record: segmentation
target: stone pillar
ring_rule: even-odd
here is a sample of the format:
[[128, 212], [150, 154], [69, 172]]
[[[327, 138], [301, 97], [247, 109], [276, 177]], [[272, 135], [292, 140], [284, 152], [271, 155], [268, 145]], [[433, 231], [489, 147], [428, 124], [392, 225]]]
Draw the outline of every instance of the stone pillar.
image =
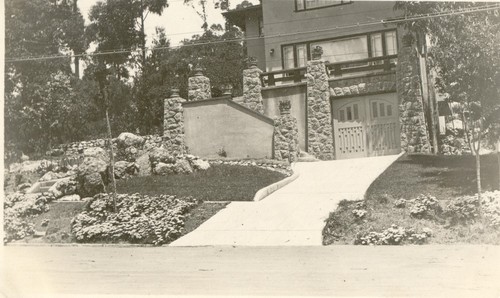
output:
[[317, 60], [312, 60], [308, 62], [306, 75], [307, 81], [307, 133], [308, 153], [313, 155], [317, 158], [323, 160], [329, 160], [334, 159], [334, 144], [332, 128], [332, 122], [330, 100], [330, 95], [328, 77], [324, 60], [321, 59], [316, 51], [313, 56]]
[[262, 86], [260, 76], [262, 72], [257, 66], [257, 59], [251, 59], [249, 63], [249, 67], [250, 68], [243, 70], [243, 105], [259, 113], [264, 114], [263, 101], [261, 92]]
[[290, 114], [290, 100], [280, 101], [280, 110], [281, 114], [279, 117], [275, 117], [274, 122], [274, 158], [277, 160], [288, 160], [289, 162], [293, 162], [297, 160], [299, 155], [299, 151], [298, 128], [297, 119]]
[[421, 79], [419, 69], [418, 53], [416, 47], [406, 46], [399, 51], [398, 56], [398, 62], [396, 72], [397, 90], [399, 105], [400, 128], [401, 144], [401, 149], [409, 153], [429, 153], [431, 150], [429, 135], [427, 128], [424, 110], [423, 99], [421, 85]]
[[190, 77], [188, 80], [188, 101], [196, 101], [203, 100], [211, 98], [211, 91], [210, 82], [209, 78], [203, 75], [201, 66], [196, 66], [194, 77]]
[[166, 148], [171, 151], [174, 155], [187, 153], [186, 150], [184, 138], [184, 119], [182, 103], [186, 101], [178, 95], [179, 89], [172, 89], [172, 93], [170, 97], [164, 100], [164, 122], [163, 143]]

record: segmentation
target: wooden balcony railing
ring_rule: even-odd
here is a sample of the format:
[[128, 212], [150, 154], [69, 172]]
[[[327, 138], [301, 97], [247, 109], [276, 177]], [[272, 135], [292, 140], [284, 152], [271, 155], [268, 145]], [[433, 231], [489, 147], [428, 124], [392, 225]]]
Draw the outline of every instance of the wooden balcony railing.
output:
[[[364, 59], [344, 62], [332, 63], [327, 63], [326, 65], [328, 73], [330, 77], [341, 77], [346, 74], [369, 72], [382, 70], [383, 71], [390, 71], [395, 69], [397, 59], [397, 55], [391, 55], [389, 56], [375, 57]], [[297, 83], [305, 81], [306, 67], [299, 67], [301, 68], [296, 68], [280, 70], [262, 73], [261, 78], [262, 85], [265, 87]]]

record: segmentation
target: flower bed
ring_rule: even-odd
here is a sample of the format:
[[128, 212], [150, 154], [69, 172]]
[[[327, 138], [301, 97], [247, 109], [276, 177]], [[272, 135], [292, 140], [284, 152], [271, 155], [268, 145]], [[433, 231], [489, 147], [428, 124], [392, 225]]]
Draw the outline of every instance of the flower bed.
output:
[[118, 194], [117, 199], [117, 213], [113, 212], [113, 203], [109, 194], [98, 194], [89, 201], [84, 211], [75, 217], [72, 221], [71, 228], [78, 242], [122, 242], [161, 245], [176, 239], [180, 234], [184, 224], [184, 215], [193, 207], [199, 203], [190, 197], [182, 198], [167, 195], [151, 196], [136, 194]]

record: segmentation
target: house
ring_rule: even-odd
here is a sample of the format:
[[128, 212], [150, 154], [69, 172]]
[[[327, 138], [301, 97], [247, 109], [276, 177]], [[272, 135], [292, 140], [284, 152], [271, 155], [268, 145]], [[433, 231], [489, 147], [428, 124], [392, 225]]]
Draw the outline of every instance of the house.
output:
[[257, 66], [261, 71], [263, 114], [271, 118], [279, 116], [279, 102], [285, 100], [291, 101], [291, 113], [297, 120], [299, 128], [299, 144], [301, 149], [322, 159], [339, 159], [394, 154], [403, 150], [409, 152], [428, 152], [437, 147], [436, 136], [432, 134], [433, 127], [438, 127], [437, 112], [438, 107], [428, 87], [430, 78], [421, 46], [404, 39], [405, 32], [395, 21], [398, 17], [393, 8], [395, 2], [383, 1], [311, 0], [298, 0], [280, 1], [264, 0], [258, 5], [227, 11], [224, 15], [229, 23], [238, 26], [245, 32], [247, 56], [257, 58]]

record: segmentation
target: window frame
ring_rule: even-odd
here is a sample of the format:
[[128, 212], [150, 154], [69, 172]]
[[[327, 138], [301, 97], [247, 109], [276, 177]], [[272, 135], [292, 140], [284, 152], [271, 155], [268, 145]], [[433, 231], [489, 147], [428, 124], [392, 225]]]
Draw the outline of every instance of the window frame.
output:
[[385, 33], [388, 32], [395, 32], [396, 44], [396, 52], [399, 53], [398, 32], [397, 28], [389, 28], [391, 29], [386, 29], [354, 34], [347, 35], [330, 38], [326, 38], [285, 44], [281, 44], [281, 65], [283, 70], [285, 70], [284, 63], [284, 47], [293, 46], [293, 53], [294, 59], [293, 63], [294, 67], [292, 68], [297, 68], [298, 63], [296, 45], [306, 44], [307, 60], [311, 60], [311, 55], [310, 44], [325, 41], [332, 41], [345, 39], [362, 36], [366, 37], [367, 46], [368, 50], [368, 59], [373, 57], [371, 42], [371, 35], [380, 34], [382, 35], [382, 53], [383, 53], [381, 57], [387, 56], [386, 36]]
[[[295, 8], [295, 12], [301, 12], [319, 9], [334, 7], [344, 5], [351, 4], [354, 2], [351, 0], [340, 0], [341, 3], [334, 4], [316, 7], [311, 8], [307, 8], [306, 3], [307, 0], [295, 0], [294, 2]], [[297, 4], [299, 1], [302, 2], [304, 8], [303, 9], [299, 9]]]

